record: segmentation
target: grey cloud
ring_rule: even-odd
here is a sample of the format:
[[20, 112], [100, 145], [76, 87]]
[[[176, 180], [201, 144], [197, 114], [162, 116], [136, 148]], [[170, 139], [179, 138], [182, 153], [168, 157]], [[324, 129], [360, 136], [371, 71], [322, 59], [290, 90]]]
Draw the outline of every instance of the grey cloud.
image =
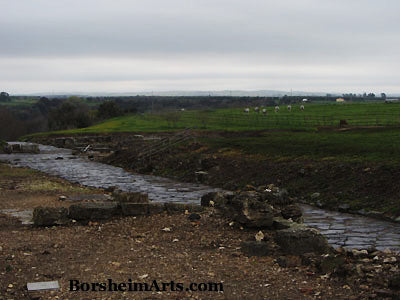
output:
[[[247, 1], [231, 0], [149, 0], [145, 1], [131, 0], [36, 0], [0, 0], [2, 15], [0, 19], [0, 68], [4, 70], [0, 76], [0, 83], [15, 82], [19, 80], [56, 80], [74, 82], [153, 80], [156, 87], [158, 80], [174, 80], [178, 82], [186, 79], [211, 81], [216, 78], [225, 79], [226, 85], [237, 86], [236, 78], [252, 78], [259, 83], [263, 77], [267, 83], [272, 77], [283, 82], [280, 86], [292, 84], [325, 85], [346, 86], [351, 82], [356, 86], [371, 84], [378, 87], [394, 86], [395, 79], [394, 70], [400, 67], [397, 57], [400, 50], [398, 19], [400, 4], [397, 0], [334, 0], [251, 0]], [[188, 67], [182, 73], [169, 71], [181, 63]], [[116, 59], [125, 60], [120, 69], [109, 67]], [[202, 70], [199, 63], [208, 59], [215, 61]], [[131, 61], [144, 60], [140, 68], [135, 68]], [[341, 75], [330, 71], [336, 67], [342, 71]], [[305, 72], [301, 70], [307, 65], [315, 68]], [[227, 68], [228, 64], [236, 66], [235, 70]], [[164, 70], [157, 68], [160, 62]], [[80, 63], [91, 60], [96, 62]], [[68, 58], [73, 62], [68, 65]]]

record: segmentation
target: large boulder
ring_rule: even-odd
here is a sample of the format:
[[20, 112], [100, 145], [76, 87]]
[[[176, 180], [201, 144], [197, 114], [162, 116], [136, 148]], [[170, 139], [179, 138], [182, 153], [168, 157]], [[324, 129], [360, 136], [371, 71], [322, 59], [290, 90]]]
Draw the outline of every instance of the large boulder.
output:
[[121, 211], [117, 203], [113, 202], [101, 202], [97, 203], [83, 203], [70, 206], [69, 211], [69, 218], [77, 220], [87, 220], [104, 219], [108, 219], [114, 216], [120, 215]]
[[265, 202], [259, 201], [253, 198], [244, 198], [240, 195], [232, 200], [233, 207], [235, 207], [236, 217], [235, 215], [233, 219], [238, 222], [249, 227], [255, 228], [272, 227], [273, 223], [274, 214], [274, 210], [272, 206]]
[[[247, 227], [256, 228], [271, 228], [275, 224], [274, 228], [281, 229], [289, 227], [290, 222], [286, 222], [281, 218], [289, 219], [301, 223], [302, 221], [302, 213], [300, 207], [293, 203], [294, 200], [288, 196], [288, 192], [284, 189], [280, 189], [274, 186], [270, 185], [265, 187], [260, 187], [259, 189], [249, 188], [251, 190], [240, 192], [214, 192], [204, 195], [201, 200], [201, 206], [214, 206], [223, 215], [242, 224]], [[274, 217], [280, 218], [274, 222]]]
[[68, 209], [64, 207], [36, 207], [33, 212], [33, 222], [35, 226], [44, 226], [63, 225], [68, 223], [69, 222], [68, 215]]
[[300, 255], [306, 253], [318, 253], [322, 254], [331, 252], [332, 250], [324, 236], [320, 234], [318, 230], [308, 227], [302, 224], [293, 223], [291, 227], [287, 229], [279, 230], [275, 233], [275, 242], [280, 246], [282, 251], [287, 254]]
[[248, 227], [255, 228], [273, 227], [274, 208], [269, 203], [262, 201], [260, 194], [252, 191], [249, 192], [242, 192], [235, 195], [216, 199], [215, 206], [217, 208], [227, 217]]
[[294, 203], [293, 199], [289, 197], [289, 192], [285, 189], [280, 189], [276, 187], [271, 188], [273, 189], [267, 189], [260, 193], [261, 196], [263, 201], [265, 201], [274, 206], [284, 206], [289, 205]]
[[121, 210], [123, 215], [126, 216], [131, 216], [148, 215], [149, 211], [148, 206], [148, 204], [144, 203], [132, 203], [122, 202], [121, 205]]
[[149, 199], [148, 194], [137, 192], [127, 192], [115, 191], [112, 196], [113, 196], [114, 200], [121, 203], [149, 203]]

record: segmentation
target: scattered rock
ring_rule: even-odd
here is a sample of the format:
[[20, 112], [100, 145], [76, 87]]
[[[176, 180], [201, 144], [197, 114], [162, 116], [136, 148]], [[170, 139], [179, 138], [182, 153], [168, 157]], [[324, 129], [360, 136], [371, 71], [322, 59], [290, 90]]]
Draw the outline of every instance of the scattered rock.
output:
[[222, 202], [223, 201], [216, 202], [216, 207], [220, 209], [226, 216], [248, 227], [257, 228], [272, 227], [274, 214], [274, 210], [272, 206], [266, 202], [262, 201], [259, 194], [252, 192], [242, 192], [237, 194], [231, 199], [225, 198], [226, 201]]

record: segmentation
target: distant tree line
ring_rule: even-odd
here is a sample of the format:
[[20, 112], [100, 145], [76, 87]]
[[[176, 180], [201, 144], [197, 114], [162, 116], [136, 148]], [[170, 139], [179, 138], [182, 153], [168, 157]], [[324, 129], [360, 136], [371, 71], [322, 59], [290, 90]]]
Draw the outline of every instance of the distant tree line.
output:
[[[13, 140], [23, 135], [36, 132], [80, 128], [87, 127], [104, 120], [128, 114], [168, 112], [169, 122], [174, 123], [174, 112], [181, 109], [198, 110], [245, 107], [285, 105], [302, 102], [305, 96], [261, 97], [217, 96], [143, 96], [105, 97], [51, 97], [11, 96], [6, 92], [0, 92], [0, 139]], [[344, 100], [359, 101], [364, 101], [372, 99], [380, 99], [372, 93], [359, 95], [351, 94], [343, 94]], [[308, 101], [314, 102], [325, 101], [336, 101], [337, 96], [328, 94], [324, 96], [307, 96]], [[35, 104], [25, 105], [14, 105], [13, 101], [30, 100]], [[381, 99], [385, 99], [386, 95], [382, 92]]]

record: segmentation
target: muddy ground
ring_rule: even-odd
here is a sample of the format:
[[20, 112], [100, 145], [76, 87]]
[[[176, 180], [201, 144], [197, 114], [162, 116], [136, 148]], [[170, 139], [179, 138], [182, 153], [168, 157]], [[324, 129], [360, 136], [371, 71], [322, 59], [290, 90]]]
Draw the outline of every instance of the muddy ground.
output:
[[[272, 232], [264, 231], [266, 239], [270, 241], [273, 250], [268, 257], [248, 257], [240, 251], [242, 241], [253, 240], [256, 232], [229, 225], [229, 221], [211, 209], [201, 214], [201, 220], [191, 222], [186, 214], [170, 215], [164, 214], [145, 217], [128, 217], [86, 224], [77, 222], [63, 227], [38, 228], [23, 225], [15, 218], [0, 213], [0, 300], [30, 299], [25, 286], [29, 282], [58, 280], [62, 290], [42, 292], [39, 299], [235, 299], [377, 299], [397, 297], [397, 290], [387, 285], [393, 270], [398, 270], [398, 263], [386, 264], [383, 269], [391, 273], [377, 272], [370, 276], [363, 275], [349, 276], [335, 274], [327, 275], [313, 263], [306, 265], [296, 263], [290, 267], [281, 267], [276, 260], [283, 255], [272, 241]], [[104, 193], [104, 191], [89, 189], [31, 170], [15, 168], [0, 164], [0, 208], [28, 209], [40, 205], [52, 206], [69, 205], [58, 200], [60, 195], [66, 196], [90, 193]], [[82, 282], [107, 282], [108, 278], [118, 283], [131, 281], [152, 284], [155, 279], [161, 290], [159, 292], [154, 285], [152, 291], [142, 292], [83, 292], [69, 291], [70, 279]], [[215, 292], [185, 291], [190, 283], [210, 283], [223, 284], [223, 291]], [[162, 282], [171, 283], [183, 283], [183, 291], [162, 291]], [[384, 254], [398, 258], [395, 254]], [[355, 258], [345, 258], [351, 262]]]

